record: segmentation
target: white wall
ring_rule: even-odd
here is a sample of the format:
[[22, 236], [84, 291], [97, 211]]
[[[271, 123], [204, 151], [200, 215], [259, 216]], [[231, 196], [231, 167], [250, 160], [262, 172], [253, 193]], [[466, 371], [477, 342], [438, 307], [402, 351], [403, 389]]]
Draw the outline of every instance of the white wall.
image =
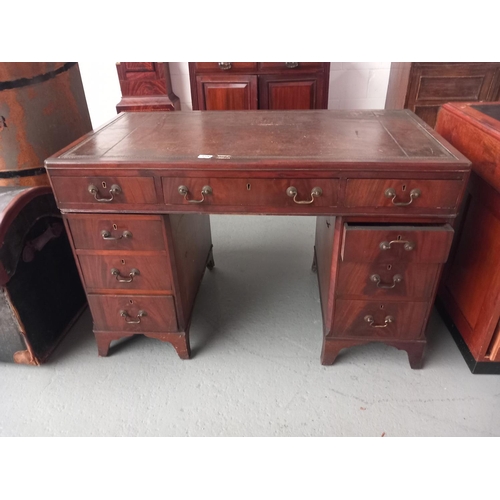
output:
[[349, 62], [345, 63], [332, 62], [330, 68], [329, 102], [328, 109], [384, 109], [388, 85], [390, 68], [390, 62]]
[[94, 129], [116, 116], [116, 106], [121, 99], [121, 92], [115, 62], [79, 62], [79, 66], [83, 84], [88, 107], [92, 123]]
[[[384, 109], [390, 69], [390, 62], [344, 63], [332, 62], [330, 70], [329, 109]], [[121, 100], [121, 95], [115, 62], [102, 63], [80, 62], [79, 64], [88, 105], [93, 127], [96, 128], [116, 116], [116, 104]], [[169, 62], [173, 92], [180, 98], [182, 111], [192, 110], [188, 63], [184, 62]]]

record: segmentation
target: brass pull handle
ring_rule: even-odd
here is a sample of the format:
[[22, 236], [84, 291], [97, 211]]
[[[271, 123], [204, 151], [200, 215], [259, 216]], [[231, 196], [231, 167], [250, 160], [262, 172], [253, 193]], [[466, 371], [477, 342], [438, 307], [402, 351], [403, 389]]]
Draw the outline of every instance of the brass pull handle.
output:
[[412, 204], [413, 200], [417, 198], [421, 195], [421, 193], [420, 189], [412, 189], [410, 192], [410, 201], [408, 202], [395, 202], [395, 200], [397, 196], [396, 192], [393, 188], [390, 188], [386, 189], [384, 194], [386, 198], [392, 198], [392, 204], [396, 206], [407, 206], [411, 204]]
[[93, 195], [96, 201], [101, 202], [109, 202], [113, 201], [115, 195], [119, 195], [122, 191], [119, 185], [115, 184], [112, 185], [109, 191], [109, 192], [111, 196], [110, 198], [103, 198], [99, 197], [100, 195], [99, 190], [95, 185], [91, 184], [88, 187], [88, 191]]
[[230, 62], [219, 62], [218, 64], [220, 68], [220, 69], [225, 70], [230, 70], [232, 66]]
[[382, 250], [386, 250], [391, 249], [391, 245], [394, 244], [404, 244], [404, 250], [408, 251], [412, 251], [415, 247], [415, 243], [407, 240], [393, 240], [389, 242], [385, 241], [384, 241], [380, 243], [379, 248]]
[[299, 66], [299, 63], [297, 62], [285, 62], [286, 67], [291, 69], [295, 68]]
[[373, 316], [369, 315], [364, 316], [364, 321], [368, 323], [370, 327], [379, 328], [385, 328], [391, 323], [395, 321], [393, 317], [391, 316], [386, 316], [384, 322], [384, 324], [374, 324], [374, 320]]
[[210, 195], [214, 194], [212, 188], [208, 185], [202, 187], [201, 193], [202, 197], [201, 200], [189, 200], [187, 197], [189, 193], [189, 191], [187, 187], [183, 185], [182, 185], [178, 187], [178, 193], [185, 197], [184, 198], [187, 202], [192, 203], [201, 203], [206, 200], [205, 199], [205, 195]]
[[115, 268], [111, 268], [111, 275], [115, 276], [116, 280], [121, 283], [129, 283], [133, 281], [134, 277], [140, 275], [140, 273], [138, 269], [133, 268], [129, 273], [128, 278], [125, 278], [125, 277], [121, 275], [119, 270]]
[[314, 187], [311, 191], [311, 198], [310, 200], [302, 201], [298, 201], [296, 198], [298, 194], [298, 192], [296, 188], [292, 186], [291, 186], [287, 188], [286, 193], [289, 197], [293, 197], [293, 201], [297, 204], [310, 204], [314, 202], [314, 198], [322, 196], [322, 189], [319, 187]]
[[395, 288], [396, 284], [401, 282], [403, 279], [401, 275], [399, 274], [394, 275], [392, 281], [393, 281], [392, 285], [385, 284], [381, 283], [381, 279], [379, 275], [375, 274], [373, 274], [370, 278], [371, 281], [376, 283], [377, 287], [383, 289], [390, 289]]
[[[129, 324], [140, 324], [141, 322], [141, 318], [147, 316], [147, 313], [143, 310], [139, 310], [136, 317], [138, 319], [134, 320], [131, 320], [125, 319], [125, 322]], [[124, 318], [130, 318], [130, 316], [127, 311], [123, 310], [120, 310], [120, 316]]]
[[106, 230], [101, 231], [102, 240], [119, 240], [123, 238], [128, 239], [128, 238], [132, 238], [132, 233], [129, 231], [124, 231], [121, 236], [117, 237], [111, 236], [110, 232]]

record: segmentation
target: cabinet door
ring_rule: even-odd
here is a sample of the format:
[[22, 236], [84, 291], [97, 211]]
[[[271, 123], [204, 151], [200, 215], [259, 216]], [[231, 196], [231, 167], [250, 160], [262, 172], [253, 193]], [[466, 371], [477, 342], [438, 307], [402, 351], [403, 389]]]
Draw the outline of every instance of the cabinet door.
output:
[[253, 110], [257, 109], [257, 76], [253, 75], [228, 75], [206, 76], [202, 75], [196, 77], [199, 105], [199, 110]]
[[260, 98], [259, 107], [261, 109], [286, 110], [303, 109], [327, 109], [323, 102], [324, 78], [320, 75], [305, 75], [284, 76], [264, 75], [259, 77], [259, 94]]

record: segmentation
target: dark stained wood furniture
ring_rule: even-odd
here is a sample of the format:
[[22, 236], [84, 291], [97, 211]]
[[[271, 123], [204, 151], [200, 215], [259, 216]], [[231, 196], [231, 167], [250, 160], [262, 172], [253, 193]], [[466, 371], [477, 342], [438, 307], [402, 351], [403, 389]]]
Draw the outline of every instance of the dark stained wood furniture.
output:
[[342, 348], [377, 341], [408, 351], [411, 367], [420, 367], [425, 345], [425, 330], [442, 265], [446, 261], [453, 236], [452, 222], [456, 216], [469, 174], [469, 161], [410, 111], [310, 111], [203, 112], [183, 113], [126, 113], [45, 162], [73, 247], [92, 312], [99, 353], [106, 356], [111, 340], [138, 333], [172, 342], [182, 358], [189, 357], [188, 334], [193, 302], [206, 265], [213, 266], [209, 214], [263, 214], [317, 216], [314, 265], [318, 273], [324, 330], [321, 363], [331, 365]]
[[261, 109], [284, 110], [313, 109], [327, 109], [330, 63], [310, 62], [291, 63], [279, 62], [226, 62], [222, 63], [210, 62], [189, 62], [193, 110], [250, 110]]
[[178, 97], [173, 93], [172, 88], [168, 63], [164, 62], [118, 62], [116, 65], [122, 94], [122, 98], [116, 107], [118, 113], [126, 111], [171, 111], [180, 110], [180, 102]]
[[500, 62], [462, 62], [458, 63], [442, 62], [429, 62], [397, 63], [391, 63], [391, 69], [386, 102], [386, 109], [410, 109], [432, 127], [435, 126], [437, 114], [440, 106], [447, 102], [456, 101], [500, 101]]
[[456, 225], [457, 232], [453, 249], [439, 288], [439, 300], [442, 312], [470, 368], [473, 373], [500, 373], [500, 150], [500, 103], [456, 103], [444, 105], [439, 113], [436, 129], [472, 161], [472, 171], [461, 213]]

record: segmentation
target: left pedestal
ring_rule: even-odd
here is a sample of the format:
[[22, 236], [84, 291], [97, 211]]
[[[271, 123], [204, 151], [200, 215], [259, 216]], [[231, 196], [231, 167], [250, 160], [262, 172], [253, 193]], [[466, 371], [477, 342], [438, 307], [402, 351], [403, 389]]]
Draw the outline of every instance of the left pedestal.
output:
[[66, 214], [65, 220], [68, 233], [71, 237], [75, 257], [86, 292], [92, 314], [99, 355], [107, 356], [113, 340], [140, 334], [171, 343], [181, 359], [190, 359], [189, 328], [194, 301], [206, 267], [211, 267], [213, 260], [209, 216], [193, 214], [183, 215]]

